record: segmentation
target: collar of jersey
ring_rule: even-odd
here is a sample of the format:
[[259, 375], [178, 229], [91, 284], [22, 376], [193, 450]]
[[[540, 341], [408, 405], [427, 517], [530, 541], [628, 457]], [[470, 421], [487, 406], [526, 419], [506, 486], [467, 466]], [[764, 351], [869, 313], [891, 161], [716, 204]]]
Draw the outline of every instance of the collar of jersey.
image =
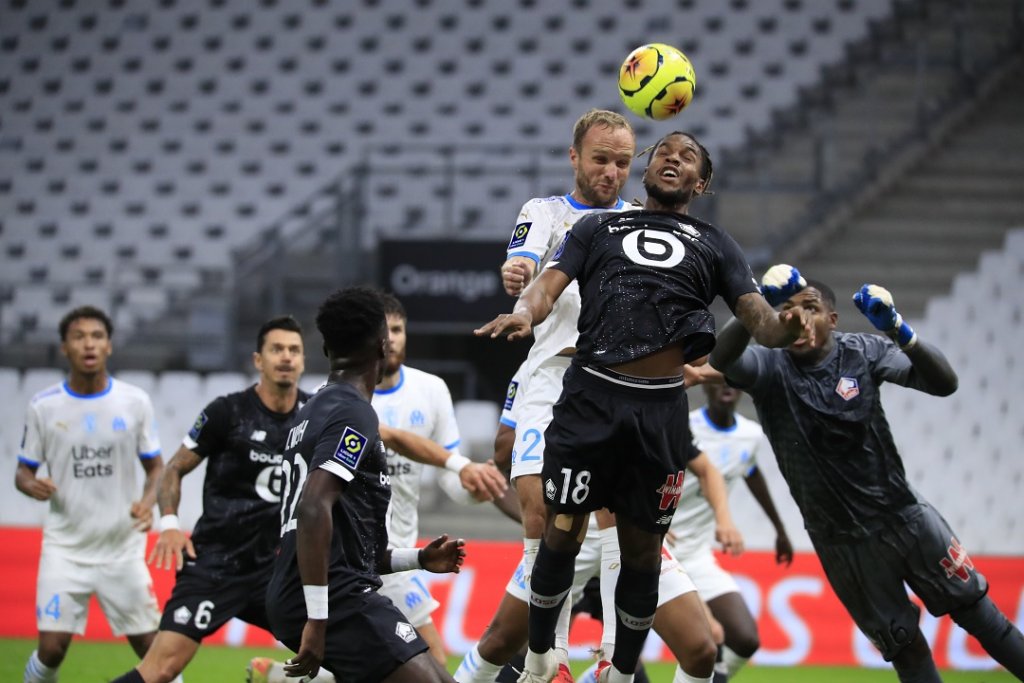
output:
[[724, 433], [735, 431], [738, 427], [738, 419], [734, 418], [734, 424], [730, 427], [722, 427], [718, 425], [711, 420], [706, 406], [701, 409], [701, 412], [708, 426], [716, 431]]
[[[598, 210], [603, 211], [610, 210], [606, 207], [596, 207], [583, 204], [574, 199], [571, 194], [565, 194], [564, 199], [574, 208], [580, 210]], [[615, 206], [610, 208], [621, 209], [625, 204], [624, 200], [618, 198]]]
[[398, 391], [402, 387], [404, 383], [404, 364], [399, 369], [399, 381], [394, 387], [387, 389], [380, 390], [376, 389], [374, 391], [374, 395], [384, 395], [391, 394]]
[[93, 399], [101, 397], [107, 394], [112, 390], [113, 378], [108, 378], [108, 383], [105, 389], [100, 392], [93, 394], [79, 394], [72, 390], [66, 380], [63, 383], [63, 387], [66, 393], [75, 398], [84, 399]]

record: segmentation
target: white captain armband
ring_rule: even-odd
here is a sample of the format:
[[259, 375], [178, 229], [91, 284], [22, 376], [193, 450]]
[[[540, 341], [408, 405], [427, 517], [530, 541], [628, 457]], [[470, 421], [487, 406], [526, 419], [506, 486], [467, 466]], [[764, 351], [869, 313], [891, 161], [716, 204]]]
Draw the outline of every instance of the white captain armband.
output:
[[461, 472], [465, 467], [472, 463], [468, 457], [458, 454], [452, 454], [445, 462], [444, 468], [457, 474]]
[[324, 585], [303, 585], [303, 589], [308, 619], [319, 620], [326, 620], [328, 617], [328, 586]]
[[391, 551], [391, 557], [390, 561], [391, 567], [391, 571], [394, 573], [418, 569], [422, 568], [419, 557], [420, 550], [416, 548], [396, 548]]

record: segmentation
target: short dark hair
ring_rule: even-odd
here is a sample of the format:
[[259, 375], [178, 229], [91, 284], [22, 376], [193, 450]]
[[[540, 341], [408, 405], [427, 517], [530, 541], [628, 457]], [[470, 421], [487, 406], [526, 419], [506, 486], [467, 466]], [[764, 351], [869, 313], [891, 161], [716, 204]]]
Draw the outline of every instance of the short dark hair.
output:
[[815, 279], [805, 278], [807, 286], [816, 290], [820, 293], [823, 300], [828, 306], [831, 311], [836, 311], [837, 300], [834, 291], [825, 283]]
[[256, 349], [257, 353], [261, 352], [265, 341], [266, 335], [272, 330], [277, 329], [299, 333], [300, 337], [302, 333], [302, 328], [299, 322], [290, 315], [286, 315], [273, 318], [265, 322], [260, 328], [257, 335], [257, 342]]
[[396, 315], [405, 320], [409, 319], [402, 303], [393, 294], [386, 292], [381, 292], [381, 297], [384, 308], [385, 316]]
[[384, 338], [386, 321], [383, 300], [380, 292], [374, 288], [361, 286], [340, 289], [329, 295], [319, 308], [316, 319], [316, 325], [322, 336], [325, 346], [329, 353], [337, 357], [348, 356]]
[[113, 329], [113, 325], [109, 316], [102, 310], [96, 307], [89, 305], [84, 305], [73, 309], [64, 315], [59, 324], [59, 330], [61, 341], [66, 340], [67, 333], [72, 323], [80, 319], [90, 319], [99, 320], [104, 326], [106, 330], [108, 338], [112, 337]]
[[710, 153], [694, 134], [684, 131], [673, 131], [663, 136], [651, 146], [645, 150], [648, 154], [647, 163], [649, 166], [655, 152], [658, 148], [667, 138], [679, 135], [688, 137], [696, 144], [701, 154], [701, 169], [700, 176], [704, 183], [705, 194], [710, 185], [713, 174], [713, 165]]

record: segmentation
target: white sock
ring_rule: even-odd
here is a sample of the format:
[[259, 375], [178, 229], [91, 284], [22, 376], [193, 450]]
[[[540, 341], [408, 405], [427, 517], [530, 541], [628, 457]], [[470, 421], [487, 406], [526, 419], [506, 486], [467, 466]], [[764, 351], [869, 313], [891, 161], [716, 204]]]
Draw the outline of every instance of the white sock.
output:
[[57, 667], [52, 668], [47, 666], [40, 661], [38, 657], [38, 651], [34, 650], [31, 654], [27, 662], [24, 672], [23, 683], [56, 683], [58, 671]]
[[569, 645], [568, 641], [568, 637], [570, 625], [572, 604], [571, 605], [571, 598], [564, 600], [556, 626], [554, 638], [554, 651], [559, 664], [569, 665], [568, 650]]
[[176, 678], [171, 681], [171, 683], [184, 683], [184, 681], [183, 674], [179, 674]]
[[749, 658], [740, 656], [726, 646], [722, 645], [722, 661], [726, 666], [728, 675], [731, 679], [749, 660]]
[[527, 538], [523, 537], [523, 543], [524, 547], [523, 558], [524, 579], [526, 583], [527, 589], [529, 589], [533, 569], [540, 544], [540, 539]]
[[714, 675], [706, 677], [700, 677], [692, 676], [686, 673], [677, 665], [674, 677], [672, 683], [711, 683]]
[[603, 628], [601, 646], [603, 653], [600, 658], [610, 662], [614, 652], [616, 627], [615, 590], [620, 571], [620, 559], [621, 555], [617, 535], [617, 530], [614, 526], [599, 531], [601, 546], [601, 563], [599, 579], [603, 616]]
[[484, 659], [479, 652], [479, 644], [476, 644], [465, 656], [453, 676], [457, 683], [494, 683], [503, 666], [497, 664], [493, 664]]
[[620, 672], [613, 663], [607, 670], [608, 674], [606, 679], [607, 683], [632, 683], [634, 679], [634, 673], [626, 673]]

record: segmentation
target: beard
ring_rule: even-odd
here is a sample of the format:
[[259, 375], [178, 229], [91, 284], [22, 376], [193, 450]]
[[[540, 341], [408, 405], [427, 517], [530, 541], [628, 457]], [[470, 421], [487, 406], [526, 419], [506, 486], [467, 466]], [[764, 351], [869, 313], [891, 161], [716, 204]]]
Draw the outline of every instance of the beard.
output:
[[694, 188], [687, 189], [667, 190], [650, 181], [645, 179], [643, 184], [647, 195], [658, 202], [663, 205], [676, 207], [682, 205], [687, 205], [692, 199], [694, 195]]

